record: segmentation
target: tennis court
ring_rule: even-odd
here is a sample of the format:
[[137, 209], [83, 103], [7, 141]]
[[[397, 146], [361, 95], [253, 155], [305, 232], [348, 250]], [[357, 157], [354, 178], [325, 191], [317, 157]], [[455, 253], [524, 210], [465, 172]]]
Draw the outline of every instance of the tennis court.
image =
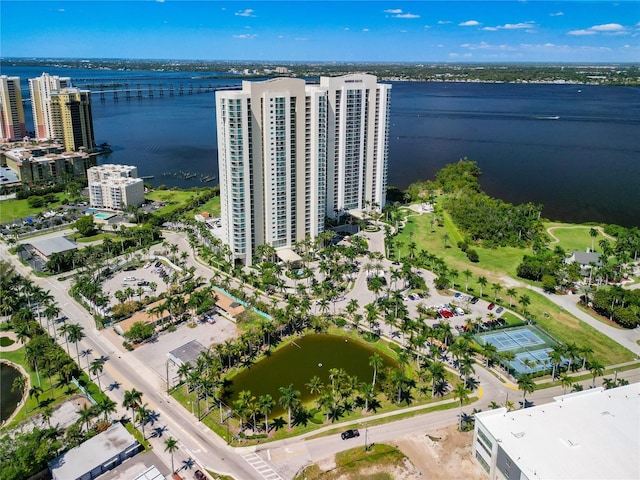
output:
[[494, 345], [499, 353], [510, 351], [514, 352], [514, 359], [508, 362], [510, 367], [518, 374], [540, 372], [550, 368], [551, 364], [548, 354], [556, 343], [548, 334], [538, 327], [530, 326], [518, 327], [485, 333], [481, 333], [474, 336], [475, 340], [481, 345], [490, 344]]

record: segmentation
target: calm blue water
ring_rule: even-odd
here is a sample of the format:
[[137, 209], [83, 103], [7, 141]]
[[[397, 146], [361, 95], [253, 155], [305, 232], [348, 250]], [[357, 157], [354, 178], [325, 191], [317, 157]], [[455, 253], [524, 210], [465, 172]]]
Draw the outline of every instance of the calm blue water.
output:
[[[640, 227], [640, 88], [563, 85], [522, 85], [500, 84], [403, 82], [393, 84], [389, 155], [389, 184], [403, 188], [416, 179], [431, 178], [443, 166], [466, 156], [479, 164], [484, 174], [480, 182], [487, 193], [515, 203], [531, 202], [544, 204], [544, 216], [551, 219], [576, 222], [595, 221]], [[233, 81], [201, 79], [203, 72], [123, 72], [64, 69], [47, 69], [47, 73], [71, 76], [81, 87], [83, 78], [100, 78], [106, 83], [109, 79], [127, 77], [130, 85], [142, 84], [143, 99], [124, 100], [122, 94], [116, 104], [109, 93], [103, 103], [95, 94], [93, 105], [96, 142], [109, 142], [115, 152], [100, 159], [101, 163], [125, 163], [138, 165], [140, 175], [153, 176], [152, 184], [184, 187], [216, 184], [202, 182], [201, 177], [217, 175], [214, 93], [186, 95], [188, 85], [230, 85]], [[21, 76], [25, 81], [42, 73], [40, 68], [21, 68], [3, 67], [2, 74]], [[161, 83], [165, 89], [165, 98], [146, 98], [148, 85]], [[172, 82], [177, 94], [170, 98], [166, 92]], [[185, 95], [177, 95], [178, 83], [184, 83]], [[191, 179], [183, 179], [185, 173], [196, 173]]]

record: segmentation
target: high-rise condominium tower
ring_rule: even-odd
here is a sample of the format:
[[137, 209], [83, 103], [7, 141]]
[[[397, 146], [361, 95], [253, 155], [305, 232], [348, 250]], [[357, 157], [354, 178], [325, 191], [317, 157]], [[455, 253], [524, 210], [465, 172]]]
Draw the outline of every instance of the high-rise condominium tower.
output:
[[24, 111], [20, 87], [20, 77], [9, 77], [3, 74], [0, 78], [0, 139], [7, 141], [23, 138], [26, 134]]
[[36, 137], [41, 140], [46, 139], [56, 140], [62, 142], [67, 150], [74, 151], [84, 148], [88, 150], [94, 150], [95, 144], [92, 116], [90, 91], [71, 87], [70, 79], [49, 75], [45, 73], [41, 77], [29, 80]]
[[318, 86], [310, 86], [300, 79], [274, 79], [262, 82], [243, 82], [242, 91], [220, 91], [216, 96], [219, 163], [221, 196], [222, 222], [226, 242], [232, 250], [233, 258], [250, 265], [256, 247], [265, 243], [277, 248], [290, 248], [297, 241], [316, 236], [323, 231], [325, 210], [326, 178], [326, 92]]
[[250, 265], [256, 246], [267, 244], [277, 249], [290, 248], [298, 241], [315, 237], [323, 231], [325, 215], [334, 216], [346, 210], [354, 211], [385, 204], [389, 94], [390, 86], [377, 84], [374, 75], [349, 75], [341, 78], [322, 78], [320, 85], [308, 85], [301, 79], [280, 78], [261, 82], [243, 82], [242, 91], [220, 91], [216, 95], [218, 147], [222, 214], [223, 240], [231, 249], [234, 259]]
[[40, 77], [29, 80], [32, 107], [34, 124], [36, 139], [40, 140], [55, 139], [55, 134], [53, 127], [52, 115], [50, 105], [50, 99], [52, 94], [72, 85], [69, 77], [51, 76], [44, 72]]
[[320, 85], [328, 90], [328, 101], [327, 190], [327, 216], [334, 217], [344, 212], [353, 211], [360, 211], [370, 208], [382, 208], [386, 200], [389, 117], [391, 84], [378, 84], [375, 76], [364, 74], [353, 74], [340, 77], [321, 77]]

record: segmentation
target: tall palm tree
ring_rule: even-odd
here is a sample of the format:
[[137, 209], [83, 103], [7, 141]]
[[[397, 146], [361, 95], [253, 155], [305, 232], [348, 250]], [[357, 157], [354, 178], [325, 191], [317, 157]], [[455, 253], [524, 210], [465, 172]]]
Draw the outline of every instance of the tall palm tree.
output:
[[148, 407], [148, 404], [145, 404], [137, 406], [136, 418], [139, 422], [142, 428], [143, 439], [146, 439], [145, 432], [145, 426], [152, 412]]
[[468, 401], [469, 398], [468, 395], [469, 392], [463, 383], [457, 383], [453, 390], [454, 399], [459, 399], [460, 402], [459, 407], [459, 431], [463, 430], [462, 429], [462, 407], [464, 402]]
[[592, 243], [591, 251], [595, 251], [594, 246], [595, 239], [598, 235], [598, 230], [597, 230], [594, 228], [590, 228], [589, 233]]
[[101, 392], [102, 391], [100, 378], [100, 374], [102, 373], [104, 369], [104, 365], [105, 361], [101, 358], [98, 358], [91, 362], [89, 369], [90, 373], [94, 375], [97, 379], [99, 384], [99, 388]]
[[288, 423], [290, 429], [291, 427], [291, 413], [292, 409], [298, 406], [300, 402], [300, 392], [295, 389], [293, 384], [289, 384], [288, 386], [279, 388], [281, 395], [279, 398], [278, 403], [279, 405], [288, 410]]
[[478, 296], [482, 297], [483, 295], [483, 287], [485, 287], [488, 283], [488, 282], [487, 278], [483, 276], [479, 276], [477, 280], [480, 286], [480, 295]]
[[82, 340], [85, 336], [82, 325], [77, 324], [70, 324], [67, 334], [68, 341], [75, 343], [76, 350], [77, 356], [77, 361], [78, 365], [80, 364], [79, 357], [79, 351], [78, 342]]
[[506, 290], [506, 293], [509, 297], [509, 303], [510, 309], [513, 305], [513, 296], [514, 298], [517, 294], [517, 290], [515, 288], [511, 287]]
[[80, 410], [76, 411], [79, 416], [78, 420], [81, 424], [85, 422], [87, 432], [89, 431], [91, 419], [92, 419], [96, 411], [92, 407], [85, 403]]
[[530, 375], [529, 374], [519, 375], [518, 382], [518, 387], [523, 393], [523, 407], [526, 406], [526, 393], [532, 393], [535, 389], [535, 384]]
[[604, 373], [605, 367], [599, 360], [595, 359], [594, 359], [589, 362], [589, 369], [592, 375], [593, 379], [593, 381], [592, 385], [595, 389], [595, 381], [597, 376], [601, 376]]
[[375, 387], [376, 381], [377, 371], [384, 365], [384, 361], [382, 357], [376, 353], [374, 352], [369, 358], [369, 364], [373, 369], [373, 375], [372, 386]]
[[571, 386], [573, 383], [573, 379], [567, 374], [565, 373], [561, 375], [559, 380], [564, 390], [563, 393], [566, 394], [566, 392], [567, 388]]
[[138, 391], [134, 388], [131, 390], [125, 390], [122, 405], [125, 408], [131, 409], [131, 420], [133, 424], [135, 421], [135, 413], [134, 411], [141, 402], [142, 398], [142, 392]]
[[104, 421], [107, 422], [109, 414], [117, 412], [117, 406], [116, 402], [115, 402], [105, 395], [97, 403], [98, 411], [104, 415]]
[[530, 297], [526, 294], [524, 294], [520, 296], [518, 300], [522, 307], [523, 312], [526, 316], [527, 311], [527, 307], [530, 305], [531, 301]]
[[472, 275], [473, 274], [471, 270], [467, 269], [465, 269], [462, 273], [465, 277], [465, 291], [468, 291], [468, 287], [469, 279]]
[[175, 473], [174, 463], [174, 459], [173, 455], [176, 450], [178, 450], [178, 441], [172, 437], [170, 437], [165, 440], [165, 447], [164, 451], [168, 451], [170, 453], [171, 457], [171, 466], [172, 474]]
[[68, 335], [71, 325], [66, 323], [66, 321], [58, 328], [58, 332], [62, 334], [64, 337], [68, 356], [69, 355], [70, 356], [69, 348]]
[[265, 433], [269, 434], [268, 421], [268, 416], [272, 411], [275, 404], [274, 400], [270, 394], [266, 394], [259, 397], [257, 403], [257, 408], [260, 413], [264, 415], [265, 419]]

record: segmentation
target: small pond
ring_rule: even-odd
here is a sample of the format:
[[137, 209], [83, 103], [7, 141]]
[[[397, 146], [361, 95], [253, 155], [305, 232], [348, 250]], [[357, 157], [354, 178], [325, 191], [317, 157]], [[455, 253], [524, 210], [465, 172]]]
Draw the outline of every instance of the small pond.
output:
[[21, 392], [17, 391], [13, 392], [10, 390], [15, 379], [22, 375], [15, 367], [3, 362], [0, 362], [0, 423], [1, 423], [8, 419], [14, 411], [21, 400]]
[[[361, 382], [371, 382], [373, 378], [373, 368], [369, 365], [370, 357], [376, 351], [365, 343], [350, 338], [334, 335], [313, 334], [298, 339], [233, 377], [231, 388], [231, 401], [235, 400], [240, 391], [249, 390], [256, 398], [269, 393], [277, 404], [280, 395], [279, 388], [291, 384], [301, 392], [301, 400], [306, 403], [314, 398], [305, 385], [314, 376], [319, 376], [325, 385], [330, 384], [329, 369], [342, 368], [351, 376], [356, 375]], [[384, 368], [397, 366], [397, 362], [388, 356], [378, 353], [384, 360]], [[277, 405], [272, 414], [277, 415], [281, 414], [282, 410]]]

